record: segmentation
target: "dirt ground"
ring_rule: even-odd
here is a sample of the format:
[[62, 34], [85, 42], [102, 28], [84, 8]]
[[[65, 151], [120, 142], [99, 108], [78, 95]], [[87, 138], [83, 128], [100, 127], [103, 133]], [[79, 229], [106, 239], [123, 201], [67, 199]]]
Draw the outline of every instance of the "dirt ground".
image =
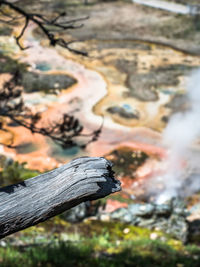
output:
[[94, 108], [95, 113], [100, 115], [109, 116], [116, 122], [130, 127], [141, 126], [148, 127], [160, 131], [164, 128], [171, 114], [176, 111], [181, 110], [187, 105], [186, 100], [183, 96], [185, 91], [187, 78], [191, 71], [199, 67], [200, 61], [200, 57], [192, 53], [198, 53], [200, 32], [195, 27], [193, 19], [189, 16], [183, 16], [122, 1], [93, 4], [87, 6], [81, 5], [74, 7], [70, 7], [73, 17], [77, 18], [88, 16], [90, 17], [84, 22], [84, 26], [78, 29], [70, 31], [66, 37], [79, 40], [75, 47], [89, 52], [89, 58], [79, 58], [75, 55], [70, 55], [64, 51], [61, 51], [62, 54], [73, 59], [102, 74], [107, 83], [108, 89], [108, 94]]
[[[69, 33], [81, 40], [89, 40], [93, 39], [98, 40], [125, 40], [144, 39], [156, 41], [162, 41], [187, 50], [195, 51], [199, 51], [199, 40], [200, 32], [193, 17], [183, 15], [179, 15], [172, 13], [147, 7], [133, 3], [129, 3], [124, 1], [112, 1], [104, 3], [100, 3], [93, 5], [70, 7], [68, 7], [72, 16], [76, 18], [87, 16], [90, 16], [84, 23], [84, 27], [72, 31]], [[128, 44], [124, 43], [125, 47]]]
[[[200, 56], [193, 53], [199, 50], [200, 31], [196, 29], [192, 18], [188, 16], [182, 16], [138, 5], [124, 1], [115, 1], [103, 3], [95, 3], [93, 2], [86, 6], [77, 1], [73, 4], [69, 1], [50, 1], [48, 5], [49, 13], [59, 11], [66, 9], [70, 15], [68, 19], [73, 17], [74, 19], [89, 16], [89, 19], [84, 21], [84, 26], [60, 35], [70, 40], [75, 39], [79, 41], [73, 44], [76, 48], [88, 51], [90, 56], [84, 57], [72, 54], [63, 49], [56, 49], [63, 58], [71, 59], [88, 69], [94, 71], [99, 74], [105, 82], [107, 92], [93, 107], [94, 115], [104, 116], [110, 123], [131, 132], [143, 128], [143, 130], [138, 130], [138, 136], [146, 137], [141, 140], [148, 143], [148, 137], [146, 133], [146, 129], [151, 131], [155, 134], [157, 142], [159, 134], [165, 127], [172, 113], [182, 110], [187, 106], [187, 100], [184, 96], [185, 92], [187, 79], [191, 71], [200, 65]], [[103, 145], [100, 140], [101, 146], [98, 142], [90, 147], [91, 154], [102, 149]], [[40, 38], [42, 47], [48, 43], [35, 30], [35, 38]], [[40, 5], [45, 4], [49, 1], [40, 1]], [[34, 2], [33, 10], [37, 7], [38, 3]], [[118, 133], [116, 139], [123, 135]], [[107, 147], [112, 147], [110, 142]], [[140, 133], [145, 132], [144, 136]], [[83, 22], [77, 22], [78, 25]], [[94, 93], [96, 89], [94, 84]], [[106, 154], [108, 150], [106, 147]]]

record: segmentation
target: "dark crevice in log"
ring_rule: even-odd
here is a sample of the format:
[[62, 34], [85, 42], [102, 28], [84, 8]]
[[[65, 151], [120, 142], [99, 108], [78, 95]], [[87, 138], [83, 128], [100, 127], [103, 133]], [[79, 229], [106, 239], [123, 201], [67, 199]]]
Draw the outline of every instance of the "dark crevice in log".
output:
[[17, 184], [5, 187], [0, 189], [0, 238], [34, 225], [40, 222], [44, 221], [69, 209], [82, 202], [89, 200], [93, 200], [104, 197], [121, 189], [119, 181], [114, 178], [114, 173], [112, 170], [112, 163], [103, 158], [97, 158], [81, 157], [83, 158], [78, 158], [54, 170]]

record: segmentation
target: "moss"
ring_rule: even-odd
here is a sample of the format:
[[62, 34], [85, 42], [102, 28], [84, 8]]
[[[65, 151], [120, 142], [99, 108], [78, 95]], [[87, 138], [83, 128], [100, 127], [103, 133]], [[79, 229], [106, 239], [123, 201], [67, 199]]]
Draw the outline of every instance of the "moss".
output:
[[180, 240], [170, 239], [165, 243], [168, 245], [174, 248], [175, 249], [181, 251], [179, 250], [183, 250], [184, 247], [181, 241]]
[[[152, 231], [148, 229], [135, 226], [126, 224], [119, 222], [109, 222], [93, 221], [89, 220], [82, 224], [78, 224], [80, 225], [81, 233], [84, 228], [85, 228], [84, 233], [85, 233], [87, 237], [88, 235], [92, 237], [97, 235], [98, 236], [105, 235], [105, 233], [109, 234], [109, 240], [112, 241], [120, 240], [123, 241], [133, 241], [143, 239], [149, 239], [152, 232]], [[155, 234], [156, 232], [157, 238], [162, 240], [164, 238], [165, 242], [169, 242], [169, 244], [173, 246], [173, 245], [177, 244], [170, 236], [165, 234], [160, 231], [154, 231]], [[180, 245], [182, 243], [178, 241], [177, 241]]]

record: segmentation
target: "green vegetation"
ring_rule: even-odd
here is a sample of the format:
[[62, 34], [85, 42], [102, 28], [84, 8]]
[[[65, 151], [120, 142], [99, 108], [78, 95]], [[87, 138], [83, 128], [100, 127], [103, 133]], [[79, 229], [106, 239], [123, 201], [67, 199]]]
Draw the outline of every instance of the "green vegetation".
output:
[[[46, 238], [46, 242], [38, 242], [31, 245], [9, 246], [5, 248], [0, 247], [0, 263], [2, 267], [35, 266], [86, 266], [97, 266], [101, 267], [108, 266], [149, 266], [190, 266], [192, 267], [199, 266], [200, 248], [193, 246], [183, 246], [180, 241], [173, 240], [159, 232], [152, 232], [149, 230], [123, 224], [94, 221], [87, 221], [87, 222], [75, 225], [66, 224], [66, 232], [59, 237], [55, 233], [49, 236], [55, 236], [50, 243], [50, 238]], [[154, 233], [158, 238], [155, 240], [151, 240]], [[35, 231], [38, 227], [33, 227], [31, 231]], [[65, 240], [60, 239], [63, 235]], [[41, 235], [41, 225], [39, 234]], [[27, 230], [23, 232], [27, 234]], [[43, 226], [46, 224], [40, 224]]]
[[39, 175], [39, 172], [34, 170], [29, 170], [29, 169], [25, 167], [26, 163], [23, 163], [21, 164], [17, 162], [11, 162], [10, 164], [6, 164], [0, 172], [0, 186], [6, 186], [11, 184], [20, 182], [29, 178]]
[[[67, 266], [96, 266], [102, 267], [106, 266], [113, 267], [129, 266], [154, 267], [158, 266], [177, 267], [187, 266], [195, 267], [199, 266], [200, 258], [200, 247], [193, 245], [183, 245], [182, 243], [159, 231], [154, 231], [126, 224], [115, 222], [86, 221], [82, 223], [70, 224], [62, 220], [62, 216], [58, 216], [43, 223], [7, 237], [0, 242], [0, 266], [4, 267]], [[145, 19], [139, 16], [139, 12], [134, 18], [134, 23], [128, 20], [128, 16], [124, 12], [119, 24], [114, 13], [108, 4], [109, 15], [105, 20], [108, 25], [101, 24], [104, 12], [97, 3], [112, 1], [100, 0], [88, 0], [88, 5], [84, 6], [84, 0], [59, 0], [47, 5], [47, 1], [36, 1], [31, 6], [29, 0], [22, 0], [19, 5], [24, 5], [32, 11], [38, 8], [50, 14], [67, 9], [70, 16], [83, 17], [91, 13], [91, 19], [84, 22], [86, 27], [81, 28], [79, 33], [73, 32], [74, 36], [79, 40], [97, 39], [97, 48], [102, 51], [102, 56], [105, 62], [101, 59], [105, 66], [114, 65], [119, 71], [128, 76], [126, 82], [129, 92], [124, 97], [133, 97], [145, 101], [158, 99], [157, 90], [165, 91], [170, 94], [176, 92], [173, 88], [180, 83], [179, 77], [187, 74], [195, 67], [192, 61], [177, 63], [171, 62], [166, 54], [162, 54], [164, 64], [159, 67], [155, 61], [155, 66], [151, 65], [149, 71], [144, 61], [143, 72], [138, 72], [137, 52], [142, 51], [149, 51], [148, 55], [154, 54], [153, 45], [136, 42], [131, 38], [138, 36], [148, 40], [150, 35], [153, 40], [160, 40], [160, 37], [164, 37], [164, 41], [189, 49], [193, 49], [190, 42], [194, 42], [193, 46], [198, 48], [199, 42], [199, 21], [195, 21], [193, 17], [173, 14], [146, 7], [139, 7], [135, 10], [144, 11]], [[43, 73], [28, 72], [27, 65], [17, 61], [15, 56], [18, 48], [14, 42], [7, 42], [12, 32], [11, 27], [0, 27], [0, 35], [8, 37], [2, 38], [0, 57], [0, 65], [1, 73], [15, 73], [18, 69], [22, 75], [22, 84], [26, 92], [39, 91], [50, 93], [73, 85], [76, 81], [73, 77], [69, 77], [63, 74], [49, 74], [44, 72], [53, 70], [54, 66], [42, 61], [38, 61], [35, 68]], [[127, 176], [134, 179], [136, 170], [149, 156], [141, 151], [134, 151], [126, 149], [113, 150], [110, 155], [115, 165], [116, 176]], [[4, 186], [22, 181], [40, 174], [36, 171], [27, 169], [25, 163], [11, 162], [6, 161], [1, 165], [0, 178], [0, 186]], [[75, 155], [79, 152], [77, 147], [70, 150], [65, 150], [54, 144], [50, 153], [56, 158], [61, 159]], [[30, 142], [16, 147], [16, 152], [20, 154], [30, 153], [36, 149]], [[171, 100], [169, 107], [173, 110], [179, 110], [184, 102], [181, 94]], [[131, 204], [132, 200], [124, 198], [120, 195], [115, 194], [98, 201], [102, 206], [108, 198]], [[115, 59], [104, 56], [105, 49], [121, 49], [121, 54], [119, 58]], [[44, 40], [38, 29], [33, 31], [35, 38]], [[136, 55], [129, 58], [129, 50], [123, 59], [123, 49], [132, 49], [131, 53]], [[176, 2], [189, 3], [199, 3], [194, 0], [173, 0]], [[97, 19], [93, 25], [89, 25], [95, 16]], [[123, 6], [117, 5], [115, 10], [119, 10]], [[90, 52], [90, 44], [86, 42], [87, 48]], [[121, 2], [131, 2], [131, 0], [121, 0]], [[152, 22], [148, 15], [152, 12]], [[109, 23], [112, 19], [116, 25]], [[123, 21], [123, 16], [128, 21]], [[115, 55], [115, 50], [110, 51]], [[195, 239], [191, 241], [200, 242]], [[119, 40], [114, 40], [118, 36]], [[168, 87], [172, 87], [171, 92]], [[102, 35], [105, 39], [101, 40]], [[94, 6], [94, 10], [90, 9]]]

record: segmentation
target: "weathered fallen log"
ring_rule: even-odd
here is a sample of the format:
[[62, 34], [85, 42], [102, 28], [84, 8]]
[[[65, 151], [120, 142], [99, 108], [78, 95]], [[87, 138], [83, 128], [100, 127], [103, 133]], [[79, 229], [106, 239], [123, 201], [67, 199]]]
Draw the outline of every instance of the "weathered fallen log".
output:
[[0, 189], [0, 239], [8, 235], [46, 220], [78, 204], [87, 200], [92, 200], [104, 197], [120, 190], [120, 182], [113, 177], [112, 164], [104, 158], [99, 158], [81, 157], [83, 158], [78, 158], [63, 166], [54, 170], [14, 185], [8, 186]]

